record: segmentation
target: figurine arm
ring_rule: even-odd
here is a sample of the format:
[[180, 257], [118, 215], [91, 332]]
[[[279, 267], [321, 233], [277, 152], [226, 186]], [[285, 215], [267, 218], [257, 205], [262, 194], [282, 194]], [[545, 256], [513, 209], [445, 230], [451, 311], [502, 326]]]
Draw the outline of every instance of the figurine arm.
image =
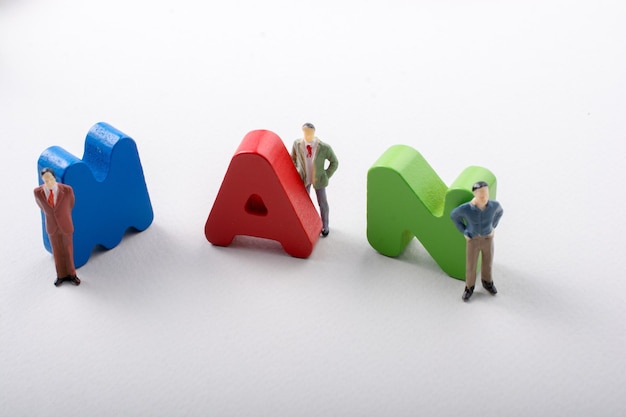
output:
[[35, 189], [34, 191], [34, 195], [36, 203], [41, 210], [44, 210], [44, 207], [43, 207], [40, 199], [37, 193], [38, 193], [38, 189]]
[[464, 217], [461, 211], [461, 207], [460, 206], [452, 210], [452, 211], [450, 215], [451, 219], [453, 222], [456, 228], [464, 235], [469, 238], [470, 237], [467, 233], [467, 228], [466, 223], [464, 219]]
[[305, 182], [306, 174], [306, 167], [302, 166], [301, 157], [301, 149], [299, 141], [296, 139], [293, 144], [291, 154], [291, 158], [294, 165], [299, 175], [303, 182]]
[[297, 141], [294, 141], [291, 152], [291, 158], [295, 166], [296, 165], [297, 167]]
[[329, 161], [329, 165], [327, 169], [326, 170], [326, 174], [328, 178], [330, 178], [338, 168], [338, 160], [334, 153], [332, 149], [332, 147], [328, 146], [327, 159]]
[[70, 196], [71, 197], [70, 208], [71, 209], [73, 209], [75, 204], [75, 196], [72, 188], [70, 187], [68, 187]]
[[496, 210], [494, 214], [493, 222], [492, 223], [492, 227], [495, 229], [497, 226], [503, 214], [503, 210], [501, 206], [501, 205], [498, 204], [498, 208]]

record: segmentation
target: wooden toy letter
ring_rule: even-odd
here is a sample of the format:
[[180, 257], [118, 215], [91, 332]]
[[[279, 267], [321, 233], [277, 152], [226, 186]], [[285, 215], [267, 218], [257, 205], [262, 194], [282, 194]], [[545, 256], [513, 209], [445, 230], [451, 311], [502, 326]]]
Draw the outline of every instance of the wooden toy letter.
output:
[[321, 220], [310, 198], [283, 142], [275, 133], [265, 130], [255, 130], [246, 135], [232, 159], [205, 226], [205, 235], [208, 241], [215, 245], [229, 246], [235, 235], [244, 235], [271, 239], [280, 242], [286, 252], [294, 257], [305, 258], [310, 255], [319, 237], [322, 225]]
[[474, 166], [466, 168], [449, 188], [444, 183], [419, 152], [405, 145], [396, 145], [389, 148], [369, 169], [367, 179], [367, 237], [371, 246], [379, 252], [387, 256], [394, 257], [399, 255], [415, 236], [446, 274], [458, 279], [465, 279], [465, 239], [450, 219], [450, 213], [455, 207], [472, 199], [471, 187], [476, 181], [484, 180], [490, 184], [490, 198], [496, 199], [496, 177], [486, 168]]
[[[84, 152], [82, 160], [60, 147], [52, 146], [42, 153], [38, 161], [38, 172], [45, 167], [53, 168], [59, 182], [69, 185], [73, 188], [75, 196], [75, 204], [72, 214], [74, 229], [74, 263], [77, 268], [86, 264], [94, 247], [100, 245], [107, 249], [111, 249], [119, 244], [126, 230], [130, 228], [142, 231], [148, 228], [153, 220], [153, 212], [136, 144], [132, 138], [106, 123], [101, 122], [92, 126], [86, 136]], [[42, 230], [44, 245], [48, 251], [53, 252], [45, 228], [45, 221], [42, 215]]]

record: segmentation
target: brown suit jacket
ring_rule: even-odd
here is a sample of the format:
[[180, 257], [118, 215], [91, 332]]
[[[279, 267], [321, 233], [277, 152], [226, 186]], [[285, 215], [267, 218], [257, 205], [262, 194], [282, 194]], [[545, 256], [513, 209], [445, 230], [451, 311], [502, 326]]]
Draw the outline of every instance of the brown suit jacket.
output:
[[73, 190], [70, 186], [61, 183], [57, 183], [58, 189], [57, 201], [54, 208], [48, 204], [43, 185], [36, 188], [34, 191], [35, 198], [38, 205], [45, 215], [46, 232], [50, 235], [57, 233], [72, 234], [74, 230], [72, 219], [72, 211], [75, 200]]

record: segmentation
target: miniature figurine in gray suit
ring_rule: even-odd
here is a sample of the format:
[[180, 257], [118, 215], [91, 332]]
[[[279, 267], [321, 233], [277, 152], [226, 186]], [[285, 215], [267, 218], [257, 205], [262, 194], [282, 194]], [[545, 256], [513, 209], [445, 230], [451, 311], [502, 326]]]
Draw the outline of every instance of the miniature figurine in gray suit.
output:
[[[315, 126], [310, 123], [306, 123], [302, 126], [303, 138], [295, 140], [292, 148], [291, 157], [302, 179], [308, 194], [312, 185], [315, 190], [319, 207], [322, 224], [321, 236], [326, 237], [329, 233], [329, 205], [327, 200], [326, 189], [328, 185], [330, 177], [334, 174], [338, 166], [338, 161], [330, 145], [318, 139], [315, 135]], [[330, 164], [325, 168], [326, 161]]]

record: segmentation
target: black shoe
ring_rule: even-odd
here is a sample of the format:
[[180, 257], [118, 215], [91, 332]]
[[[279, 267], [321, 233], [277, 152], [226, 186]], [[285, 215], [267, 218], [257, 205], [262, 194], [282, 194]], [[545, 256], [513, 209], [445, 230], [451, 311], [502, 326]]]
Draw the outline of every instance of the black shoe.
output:
[[466, 287], [462, 296], [463, 301], [468, 301], [472, 295], [475, 287], [474, 286], [470, 287], [471, 288]]
[[321, 233], [322, 237], [327, 237], [329, 233], [329, 229], [325, 228], [327, 229], [322, 229]]
[[71, 282], [75, 285], [77, 286], [80, 285], [81, 282], [79, 278], [75, 275], [74, 276], [70, 276], [66, 278], [66, 280]]
[[483, 286], [490, 294], [495, 295], [497, 294], [497, 290], [493, 282], [489, 282], [482, 280], [482, 284]]
[[57, 278], [55, 282], [54, 283], [55, 286], [57, 287], [61, 285], [64, 281], [66, 279], [62, 278]]

